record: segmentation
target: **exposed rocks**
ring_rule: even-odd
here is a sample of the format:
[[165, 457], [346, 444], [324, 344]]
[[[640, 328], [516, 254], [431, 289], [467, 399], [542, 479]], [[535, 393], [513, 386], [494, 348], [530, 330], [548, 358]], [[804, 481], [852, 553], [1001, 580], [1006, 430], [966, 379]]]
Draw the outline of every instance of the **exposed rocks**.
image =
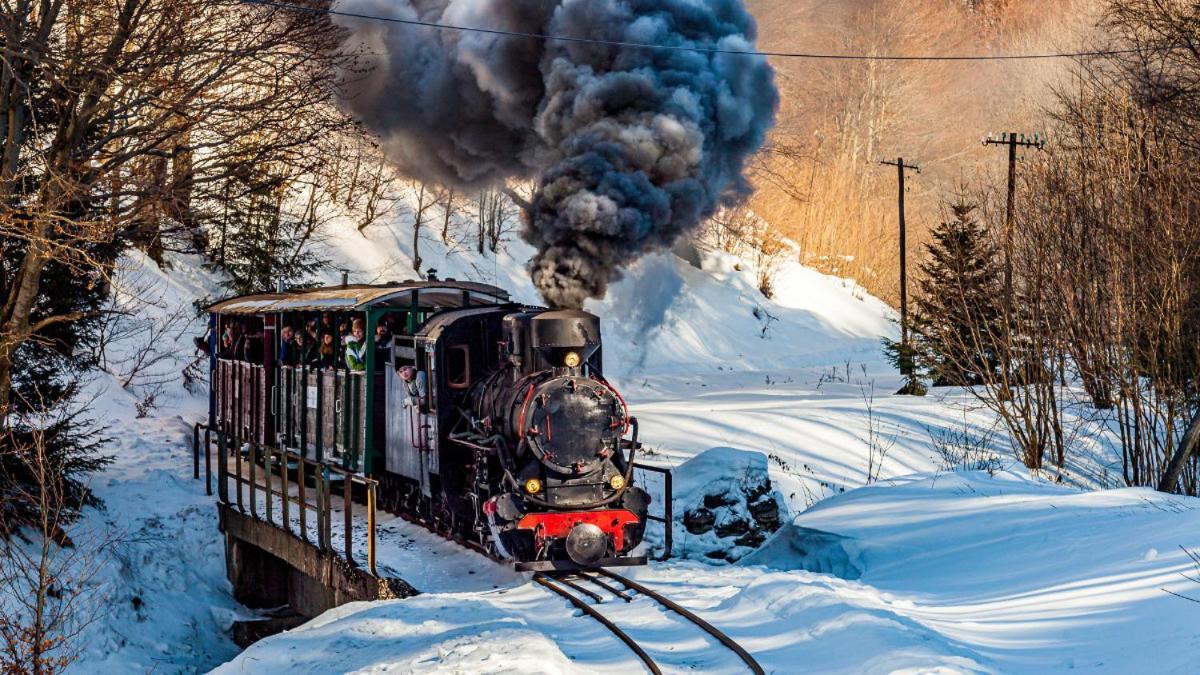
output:
[[682, 523], [688, 533], [713, 540], [716, 546], [705, 546], [704, 557], [715, 560], [736, 561], [758, 547], [781, 526], [781, 513], [769, 478], [759, 474], [749, 481], [719, 481], [710, 486], [697, 505], [683, 512]]
[[735, 517], [718, 524], [715, 528], [717, 536], [722, 538], [743, 535], [751, 531], [751, 527], [750, 521]]
[[757, 548], [766, 540], [766, 536], [761, 530], [748, 531], [748, 532], [734, 540], [734, 544], [738, 546], [753, 548]]
[[713, 529], [715, 522], [715, 516], [712, 511], [706, 508], [699, 508], [685, 512], [683, 520], [686, 530], [691, 533], [699, 535], [708, 532]]
[[737, 503], [737, 499], [728, 493], [720, 493], [718, 494], [707, 494], [704, 498], [704, 507], [710, 509], [715, 509], [724, 506], [731, 506]]
[[768, 494], [763, 494], [754, 501], [748, 504], [748, 509], [755, 522], [763, 529], [769, 532], [773, 532], [780, 527], [779, 506], [772, 495]]

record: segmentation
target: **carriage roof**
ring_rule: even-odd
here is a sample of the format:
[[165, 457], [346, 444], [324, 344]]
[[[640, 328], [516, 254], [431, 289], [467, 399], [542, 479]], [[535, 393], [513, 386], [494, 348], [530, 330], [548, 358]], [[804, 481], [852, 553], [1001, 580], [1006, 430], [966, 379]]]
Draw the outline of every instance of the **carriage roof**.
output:
[[411, 305], [413, 291], [417, 292], [421, 307], [457, 307], [462, 305], [463, 292], [470, 293], [473, 302], [502, 304], [510, 301], [508, 292], [496, 286], [472, 282], [443, 280], [439, 281], [411, 281], [380, 285], [351, 285], [290, 290], [283, 293], [269, 293], [240, 296], [216, 303], [206, 308], [209, 313], [251, 315], [307, 311], [338, 312], [362, 311], [369, 308], [405, 308]]

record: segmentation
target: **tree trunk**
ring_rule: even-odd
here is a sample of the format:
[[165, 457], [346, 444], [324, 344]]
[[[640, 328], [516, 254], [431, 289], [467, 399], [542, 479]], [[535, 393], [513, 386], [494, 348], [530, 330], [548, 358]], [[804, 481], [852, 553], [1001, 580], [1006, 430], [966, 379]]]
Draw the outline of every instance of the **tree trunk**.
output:
[[1188, 460], [1200, 447], [1200, 406], [1198, 406], [1181, 441], [1167, 467], [1157, 489], [1163, 492], [1174, 492]]
[[446, 201], [444, 218], [442, 226], [441, 237], [444, 244], [449, 244], [449, 231], [455, 194], [455, 190], [452, 186], [448, 191]]
[[422, 183], [419, 189], [418, 202], [415, 220], [414, 222], [412, 243], [413, 253], [412, 263], [414, 271], [420, 275], [420, 271], [422, 260], [419, 253], [419, 247], [420, 231], [426, 206], [424, 202], [426, 190], [424, 183]]
[[[0, 425], [7, 414], [11, 403], [13, 368], [13, 358], [17, 349], [29, 337], [31, 325], [30, 320], [32, 308], [39, 292], [42, 271], [47, 261], [44, 251], [45, 245], [39, 237], [32, 240], [6, 301], [3, 323], [0, 327]], [[46, 235], [46, 222], [43, 218], [37, 228], [38, 235]]]

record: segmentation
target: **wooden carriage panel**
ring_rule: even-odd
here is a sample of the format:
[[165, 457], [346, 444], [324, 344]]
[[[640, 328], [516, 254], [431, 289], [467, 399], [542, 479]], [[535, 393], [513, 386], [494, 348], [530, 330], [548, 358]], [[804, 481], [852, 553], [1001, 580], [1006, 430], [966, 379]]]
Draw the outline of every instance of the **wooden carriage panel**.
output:
[[337, 411], [340, 407], [338, 403], [340, 395], [339, 378], [338, 371], [322, 371], [321, 376], [321, 437], [326, 459], [330, 458], [335, 452], [339, 452], [337, 433], [340, 427]]
[[299, 394], [303, 389], [300, 382], [301, 372], [299, 368], [285, 366], [280, 368], [279, 387], [277, 394], [279, 405], [277, 424], [277, 435], [280, 445], [289, 449], [298, 449], [300, 444], [300, 429], [299, 424], [301, 419], [300, 408], [303, 402]]
[[255, 440], [259, 443], [268, 443], [272, 426], [271, 391], [271, 385], [269, 381], [267, 367], [260, 365], [253, 365], [251, 377], [255, 388], [255, 409], [253, 431]]
[[236, 392], [239, 404], [239, 416], [237, 436], [244, 442], [250, 439], [253, 426], [254, 404], [253, 398], [254, 390], [252, 376], [252, 371], [249, 364], [240, 362], [236, 363], [237, 371], [237, 383]]

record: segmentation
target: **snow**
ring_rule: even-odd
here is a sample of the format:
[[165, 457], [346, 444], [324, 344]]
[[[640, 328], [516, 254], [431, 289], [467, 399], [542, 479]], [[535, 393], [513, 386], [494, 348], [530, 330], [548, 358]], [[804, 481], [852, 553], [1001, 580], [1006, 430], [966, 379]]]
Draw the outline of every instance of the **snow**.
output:
[[[901, 382], [881, 358], [880, 339], [894, 334], [891, 310], [852, 282], [784, 263], [770, 301], [757, 292], [752, 269], [727, 254], [709, 252], [696, 268], [667, 252], [639, 260], [604, 300], [587, 306], [602, 316], [607, 370], [640, 420], [647, 461], [676, 469], [674, 560], [622, 572], [664, 593], [721, 628], [753, 653], [769, 672], [904, 672], [1191, 671], [1200, 636], [1193, 628], [1196, 605], [1165, 592], [1200, 595], [1182, 575], [1194, 571], [1181, 547], [1200, 548], [1200, 501], [1131, 489], [1097, 491], [1117, 464], [1110, 435], [1101, 427], [1081, 439], [1090, 454], [1064, 475], [1031, 475], [1016, 463], [992, 416], [962, 390], [939, 390], [924, 398], [893, 396]], [[201, 325], [194, 321], [170, 334], [172, 356], [156, 367], [174, 379], [163, 387], [148, 418], [134, 414], [139, 392], [122, 389], [114, 375], [97, 379], [95, 413], [110, 423], [117, 462], [92, 482], [108, 509], [89, 512], [80, 526], [110, 528], [128, 535], [94, 583], [107, 611], [85, 633], [75, 672], [400, 672], [633, 672], [642, 668], [634, 655], [602, 627], [524, 576], [395, 518], [380, 519], [380, 565], [423, 591], [409, 600], [348, 604], [239, 653], [225, 631], [235, 618], [253, 615], [231, 599], [213, 500], [191, 476], [190, 424], [204, 417], [205, 396], [186, 392], [177, 379]], [[768, 475], [785, 525], [761, 547], [733, 563], [706, 559], [716, 535], [689, 535], [678, 522], [685, 510], [747, 475]], [[600, 608], [642, 642], [666, 671], [744, 672], [736, 657], [646, 597], [628, 603], [611, 600]], [[404, 209], [359, 234], [352, 218], [332, 221], [322, 245], [334, 268], [318, 275], [331, 284], [345, 267], [354, 283], [411, 278], [409, 217]], [[523, 270], [530, 249], [515, 241], [497, 256], [476, 254], [469, 245], [425, 240], [420, 254], [441, 276], [499, 284], [524, 303], [538, 300]], [[126, 259], [132, 275], [154, 290], [160, 316], [217, 292], [216, 281], [191, 258], [174, 257], [168, 272], [135, 255]], [[996, 459], [993, 472], [963, 472], [933, 447], [939, 429], [983, 436]], [[647, 545], [661, 546], [663, 535], [652, 527]]]
[[[686, 561], [660, 564], [628, 573], [704, 616], [752, 652], [768, 672], [1043, 672], [1076, 668], [1132, 673], [1152, 665], [1156, 672], [1189, 672], [1200, 639], [1189, 620], [1195, 607], [1163, 590], [1185, 593], [1194, 586], [1180, 575], [1192, 565], [1177, 543], [1193, 540], [1200, 522], [1198, 501], [1137, 489], [1088, 492], [1029, 481], [1024, 475], [972, 473], [910, 475], [829, 498], [796, 518], [759, 552], [738, 565], [721, 567]], [[465, 672], [621, 672], [635, 666], [634, 656], [586, 616], [565, 620], [571, 609], [558, 597], [522, 579], [496, 592], [427, 594], [409, 600], [346, 605], [304, 626], [255, 645], [217, 673], [285, 669], [291, 672], [367, 672], [383, 670]], [[696, 629], [660, 611], [650, 599], [638, 597], [629, 605], [610, 599], [601, 609], [641, 642], [662, 665], [673, 671], [739, 672], [739, 662]], [[830, 546], [851, 564], [827, 568], [817, 561]], [[712, 463], [710, 477], [721, 476], [721, 463]]]

